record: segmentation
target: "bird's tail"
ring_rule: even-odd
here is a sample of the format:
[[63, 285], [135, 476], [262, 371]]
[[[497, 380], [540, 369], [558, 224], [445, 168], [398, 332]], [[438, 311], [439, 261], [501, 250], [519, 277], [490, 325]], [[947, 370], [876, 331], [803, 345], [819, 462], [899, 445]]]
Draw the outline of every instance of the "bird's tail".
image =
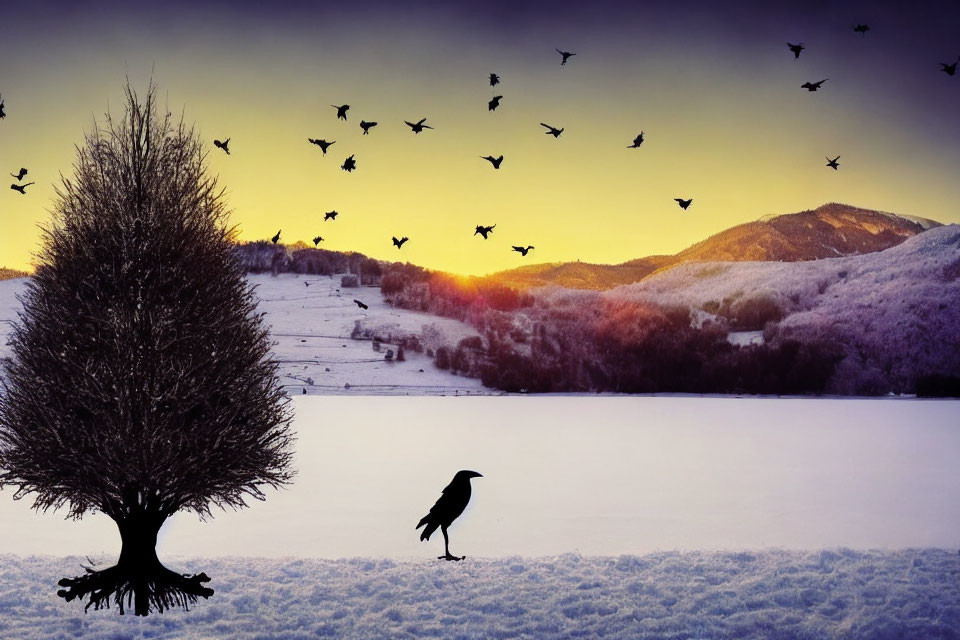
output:
[[420, 537], [420, 541], [428, 540], [438, 527], [438, 523], [429, 521], [429, 515], [422, 518], [415, 528], [418, 529], [422, 526], [426, 525]]

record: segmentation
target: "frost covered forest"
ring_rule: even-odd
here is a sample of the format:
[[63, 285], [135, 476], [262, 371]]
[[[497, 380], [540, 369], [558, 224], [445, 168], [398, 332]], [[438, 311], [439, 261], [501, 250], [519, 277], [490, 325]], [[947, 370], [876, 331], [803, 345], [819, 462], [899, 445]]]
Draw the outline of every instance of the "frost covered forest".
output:
[[926, 638], [947, 640], [960, 637], [960, 556], [949, 550], [861, 551], [840, 549], [811, 552], [770, 551], [759, 553], [660, 552], [642, 556], [584, 557], [575, 554], [538, 558], [469, 559], [461, 564], [363, 559], [321, 560], [208, 559], [170, 563], [189, 572], [203, 567], [215, 575], [216, 595], [188, 612], [175, 611], [140, 619], [103, 612], [84, 615], [79, 608], [52, 596], [51, 589], [60, 575], [74, 571], [84, 559], [4, 556], [0, 595], [0, 635], [7, 638], [113, 640], [235, 638], [239, 640], [300, 640], [329, 637], [370, 640], [384, 638], [440, 638], [474, 640], [490, 638], [751, 639], [778, 640]]

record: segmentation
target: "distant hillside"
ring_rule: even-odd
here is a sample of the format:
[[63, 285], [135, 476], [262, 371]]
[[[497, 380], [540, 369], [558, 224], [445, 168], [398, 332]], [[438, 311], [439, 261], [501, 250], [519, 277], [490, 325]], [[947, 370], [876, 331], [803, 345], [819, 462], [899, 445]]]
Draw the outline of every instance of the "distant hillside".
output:
[[636, 259], [617, 265], [594, 264], [577, 262], [532, 265], [493, 274], [489, 278], [503, 284], [523, 289], [551, 285], [569, 288], [601, 290], [639, 281], [654, 273], [686, 262], [731, 261], [777, 261], [792, 262], [870, 253], [890, 248], [927, 229], [942, 225], [932, 220], [863, 209], [838, 203], [830, 203], [813, 210], [790, 214], [769, 216], [722, 231], [674, 255], [659, 255]]
[[0, 280], [5, 280], [19, 278], [28, 276], [30, 274], [26, 272], [8, 268], [4, 267], [0, 267]]

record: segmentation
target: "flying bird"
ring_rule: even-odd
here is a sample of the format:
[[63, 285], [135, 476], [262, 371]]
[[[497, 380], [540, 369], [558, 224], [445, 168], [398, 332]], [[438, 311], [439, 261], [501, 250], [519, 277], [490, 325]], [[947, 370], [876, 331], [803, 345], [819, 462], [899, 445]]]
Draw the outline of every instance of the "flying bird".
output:
[[361, 120], [360, 126], [363, 130], [363, 135], [368, 135], [370, 128], [377, 126], [378, 122], [365, 121]]
[[395, 237], [392, 237], [392, 239], [393, 245], [400, 249], [404, 243], [408, 241], [408, 238], [405, 236], [399, 239]]
[[368, 305], [358, 300], [354, 299], [353, 302], [356, 303], [359, 308], [364, 310], [368, 309]]
[[318, 246], [320, 242], [324, 240], [321, 236], [317, 236], [313, 238], [313, 243], [316, 245], [314, 246]]
[[462, 561], [466, 556], [453, 556], [449, 550], [449, 538], [447, 530], [454, 520], [461, 515], [469, 502], [471, 495], [471, 478], [484, 477], [479, 473], [467, 470], [461, 470], [456, 474], [451, 482], [443, 490], [441, 496], [427, 514], [417, 523], [416, 530], [426, 525], [420, 536], [421, 541], [428, 540], [435, 531], [440, 528], [444, 538], [445, 548], [445, 555], [437, 557], [449, 561]]
[[552, 135], [556, 138], [558, 138], [560, 134], [565, 130], [562, 128], [558, 129], [550, 125], [540, 122], [541, 126], [545, 127], [549, 130], [545, 132], [548, 135]]
[[351, 154], [348, 158], [347, 157], [341, 167], [341, 169], [351, 173], [356, 167], [356, 162], [354, 159], [354, 154]]
[[23, 177], [28, 174], [28, 170], [25, 168], [21, 168], [18, 173], [19, 174], [9, 174], [13, 177], [18, 181], [22, 181]]
[[687, 210], [692, 202], [692, 198], [685, 200], [681, 198], [673, 198], [679, 205], [683, 210]]
[[639, 148], [644, 141], [644, 133], [642, 130], [634, 139], [632, 145], [630, 145], [626, 148]]
[[333, 210], [324, 214], [324, 221], [331, 219], [335, 220], [338, 214], [337, 210]]
[[225, 139], [227, 140], [220, 142], [222, 141], [214, 139], [214, 145], [218, 148], [222, 149], [227, 155], [231, 155], [228, 147], [230, 140], [230, 138]]
[[488, 102], [488, 111], [495, 111], [500, 105], [499, 101], [503, 98], [502, 94], [494, 97]]
[[853, 31], [859, 33], [863, 36], [865, 36], [865, 33], [871, 29], [867, 24], [858, 24], [853, 27]]
[[495, 73], [490, 73], [489, 76], [489, 81], [491, 88], [499, 83], [500, 83], [500, 76]]
[[512, 246], [512, 250], [521, 253], [525, 257], [530, 250], [535, 248], [532, 246], [523, 247], [517, 246]]
[[569, 58], [575, 55], [575, 53], [563, 51], [557, 48], [556, 50], [562, 57], [561, 66], [566, 65]]
[[434, 129], [431, 126], [423, 124], [426, 120], [426, 118], [423, 118], [416, 123], [412, 123], [408, 121], [404, 121], [407, 125], [411, 127], [413, 133], [418, 134], [425, 129]]
[[19, 192], [23, 195], [25, 195], [25, 188], [36, 183], [32, 182], [21, 185], [11, 184], [10, 188]]
[[272, 237], [271, 240], [273, 244], [277, 244], [280, 238], [280, 236], [282, 229], [280, 231], [279, 229], [275, 236]]
[[493, 232], [494, 227], [495, 228], [496, 224], [490, 226], [486, 226], [478, 225], [476, 226], [474, 235], [480, 234], [485, 240], [488, 238], [488, 234]]
[[326, 155], [327, 149], [337, 141], [329, 141], [329, 142], [324, 139], [318, 139], [308, 138], [309, 142], [316, 145], [320, 147], [324, 155]]
[[5, 104], [4, 100], [0, 96], [0, 119], [6, 118], [6, 114], [4, 110]]
[[337, 109], [337, 118], [346, 121], [347, 119], [347, 112], [351, 106], [347, 104], [337, 106], [339, 105], [329, 105]]
[[817, 91], [829, 78], [816, 82], [812, 83], [810, 82], [806, 82], [800, 86], [804, 88], [811, 92]]
[[796, 44], [792, 44], [788, 42], [787, 44], [789, 49], [795, 55], [795, 59], [799, 59], [801, 52], [807, 47], [802, 43]]
[[825, 157], [828, 161], [826, 165], [824, 165], [833, 168], [834, 170], [838, 170], [838, 161], [840, 157], [839, 154], [836, 158], [832, 159], [828, 158], [830, 157]]
[[958, 63], [960, 63], [960, 55], [957, 59], [953, 64], [940, 63], [943, 72], [950, 76], [954, 76], [957, 71]]
[[499, 169], [504, 157], [503, 154], [496, 158], [491, 155], [486, 156], [480, 156], [482, 158], [489, 161], [493, 165], [494, 169]]

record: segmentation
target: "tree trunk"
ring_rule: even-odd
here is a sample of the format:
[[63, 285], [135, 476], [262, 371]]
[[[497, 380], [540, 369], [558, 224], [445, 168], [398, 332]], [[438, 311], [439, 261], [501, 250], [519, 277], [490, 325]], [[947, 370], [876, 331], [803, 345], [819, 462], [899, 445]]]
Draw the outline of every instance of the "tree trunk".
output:
[[109, 608], [111, 599], [117, 606], [121, 615], [132, 605], [136, 616], [146, 616], [153, 610], [159, 613], [176, 606], [186, 609], [200, 597], [208, 598], [214, 591], [202, 584], [210, 580], [205, 573], [190, 576], [173, 572], [163, 566], [156, 553], [157, 534], [166, 518], [161, 514], [142, 513], [115, 519], [121, 535], [122, 546], [117, 565], [97, 572], [85, 567], [87, 574], [76, 578], [60, 580], [58, 584], [66, 588], [58, 591], [58, 595], [69, 601], [90, 595], [85, 609]]

